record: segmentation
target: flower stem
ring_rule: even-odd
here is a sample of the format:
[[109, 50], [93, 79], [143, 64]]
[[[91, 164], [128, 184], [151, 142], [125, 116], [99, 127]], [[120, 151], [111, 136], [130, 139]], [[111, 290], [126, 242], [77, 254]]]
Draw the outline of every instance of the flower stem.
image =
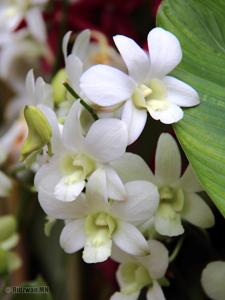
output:
[[69, 93], [76, 99], [78, 99], [79, 97], [81, 105], [91, 114], [94, 119], [94, 120], [98, 120], [99, 119], [97, 115], [91, 107], [92, 106], [90, 106], [82, 99], [80, 99], [79, 95], [75, 92], [73, 88], [66, 82], [63, 83], [63, 84]]
[[169, 258], [170, 263], [174, 261], [178, 254], [183, 244], [184, 239], [183, 237], [179, 239], [176, 246], [175, 247], [175, 248]]

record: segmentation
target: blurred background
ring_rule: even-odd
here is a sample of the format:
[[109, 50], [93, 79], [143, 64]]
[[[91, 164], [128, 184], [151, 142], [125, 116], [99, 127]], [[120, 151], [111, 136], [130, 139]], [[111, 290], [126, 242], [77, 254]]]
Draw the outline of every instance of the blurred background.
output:
[[[46, 217], [39, 205], [33, 185], [34, 172], [25, 170], [18, 161], [19, 151], [26, 135], [26, 129], [21, 117], [23, 107], [29, 101], [25, 92], [25, 79], [28, 71], [32, 68], [36, 76], [41, 75], [47, 82], [51, 82], [55, 75], [64, 65], [62, 50], [62, 39], [67, 31], [72, 30], [75, 37], [81, 30], [89, 28], [93, 31], [93, 42], [113, 47], [112, 36], [116, 34], [122, 34], [131, 37], [147, 50], [146, 38], [148, 33], [156, 24], [156, 14], [161, 0], [86, 0], [36, 1], [40, 6], [40, 11], [46, 28], [41, 28], [37, 14], [33, 18], [23, 11], [18, 10], [19, 18], [13, 21], [1, 18], [4, 5], [11, 5], [14, 1], [2, 1], [0, 5], [0, 151], [1, 174], [0, 183], [10, 178], [10, 192], [0, 189], [0, 217], [14, 215], [16, 220], [11, 226], [7, 238], [0, 232], [0, 267], [1, 294], [0, 299], [18, 299], [91, 300], [107, 300], [117, 288], [115, 277], [117, 264], [110, 260], [102, 264], [88, 265], [83, 262], [80, 253], [72, 255], [65, 254], [59, 245], [59, 236], [63, 225], [58, 221], [53, 225], [50, 236], [46, 236], [45, 232], [52, 224], [48, 222], [46, 227]], [[170, 285], [164, 289], [168, 300], [202, 300], [207, 299], [200, 285], [200, 277], [201, 271], [208, 261], [225, 258], [225, 242], [221, 235], [225, 230], [225, 222], [213, 206], [217, 222], [215, 227], [206, 233], [190, 225], [186, 225], [186, 232], [180, 251], [169, 268], [167, 275]], [[154, 163], [153, 159], [157, 140], [160, 133], [164, 131], [169, 132], [175, 136], [172, 128], [165, 127], [150, 119], [141, 137], [129, 150], [142, 156], [154, 170]], [[51, 294], [41, 295], [24, 295], [9, 297], [4, 293], [4, 287], [9, 286], [19, 285], [27, 281], [32, 286], [43, 284], [50, 287]], [[13, 252], [16, 256], [13, 261], [15, 267], [7, 269], [5, 263], [8, 258], [1, 248], [4, 239], [15, 238], [15, 234], [19, 237]], [[0, 231], [2, 226], [2, 232], [8, 220], [0, 219]], [[95, 63], [102, 62], [102, 57], [94, 56]], [[168, 242], [168, 248], [173, 250], [175, 243]], [[183, 165], [185, 169], [187, 162], [183, 153]]]

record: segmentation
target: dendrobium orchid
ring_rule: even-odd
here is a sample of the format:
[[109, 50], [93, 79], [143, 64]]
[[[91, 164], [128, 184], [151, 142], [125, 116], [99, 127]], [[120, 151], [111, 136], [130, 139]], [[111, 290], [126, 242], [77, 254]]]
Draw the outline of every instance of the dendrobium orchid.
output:
[[139, 156], [127, 153], [119, 160], [112, 163], [113, 167], [124, 181], [140, 179], [144, 180], [148, 180], [157, 185], [160, 196], [160, 201], [159, 206], [154, 218], [151, 220], [154, 224], [156, 231], [162, 235], [171, 236], [176, 236], [182, 234], [184, 230], [182, 223], [182, 219], [187, 221], [201, 228], [208, 228], [214, 226], [214, 216], [210, 208], [205, 202], [197, 193], [203, 191], [190, 165], [186, 169], [183, 175], [181, 177], [181, 158], [178, 147], [173, 137], [170, 134], [162, 133], [158, 141], [155, 159], [155, 174], [153, 174], [149, 167], [146, 164]]
[[57, 200], [66, 201], [73, 201], [81, 192], [85, 186], [87, 178], [97, 169], [101, 166], [105, 170], [110, 197], [116, 200], [122, 200], [126, 199], [126, 195], [123, 183], [117, 174], [109, 164], [110, 162], [119, 158], [123, 155], [126, 149], [128, 136], [126, 124], [122, 121], [117, 119], [102, 119], [98, 120], [91, 125], [87, 133], [84, 133], [80, 123], [81, 107], [79, 101], [75, 101], [67, 116], [63, 129], [61, 141], [55, 146], [53, 151], [54, 155], [50, 158], [49, 163], [43, 166], [37, 173], [35, 179], [35, 183], [37, 190], [43, 189], [53, 194]]
[[109, 196], [106, 172], [102, 169], [97, 169], [89, 178], [86, 188], [86, 193], [81, 195], [74, 201], [67, 203], [53, 199], [47, 191], [40, 188], [39, 193], [39, 200], [42, 207], [47, 214], [51, 217], [65, 220], [66, 224], [62, 231], [60, 238], [60, 243], [63, 249], [68, 253], [72, 253], [84, 248], [83, 253], [83, 258], [86, 263], [95, 263], [104, 261], [111, 256], [112, 243], [124, 251], [132, 255], [143, 256], [149, 254], [149, 248], [147, 242], [142, 234], [136, 227], [137, 226], [153, 215], [158, 205], [159, 197], [157, 189], [153, 184], [145, 181], [138, 181], [128, 182], [125, 186], [127, 199], [123, 201], [116, 201]]
[[156, 152], [155, 161], [155, 174], [153, 182], [158, 186], [160, 197], [160, 204], [154, 220], [156, 230], [163, 235], [173, 236], [182, 234], [184, 230], [181, 221], [183, 219], [201, 228], [208, 228], [214, 226], [214, 217], [210, 208], [205, 202], [197, 193], [203, 191], [190, 165], [186, 169], [183, 175], [181, 177], [181, 158], [178, 146], [172, 136], [168, 134], [162, 134], [159, 139]]
[[177, 122], [183, 117], [183, 110], [179, 107], [190, 107], [199, 104], [199, 100], [198, 93], [189, 85], [173, 77], [167, 75], [180, 63], [182, 56], [182, 52], [180, 44], [176, 37], [171, 33], [161, 28], [156, 28], [149, 32], [148, 38], [149, 56], [131, 39], [127, 37], [119, 35], [114, 37], [114, 41], [128, 69], [128, 75], [115, 68], [104, 65], [96, 65], [87, 70], [82, 76], [80, 82], [80, 86], [83, 92], [90, 100], [98, 105], [105, 107], [125, 103], [121, 118], [127, 123], [129, 130], [129, 144], [135, 141], [141, 133], [145, 125], [148, 111], [151, 117], [164, 123], [169, 124]]
[[148, 243], [149, 251], [150, 255], [143, 257], [137, 257], [129, 255], [123, 252], [119, 248], [114, 247], [112, 254], [112, 258], [116, 261], [120, 263], [119, 267], [117, 271], [117, 280], [119, 284], [120, 288], [120, 292], [114, 293], [110, 300], [137, 300], [139, 296], [142, 289], [147, 287], [147, 300], [165, 300], [163, 292], [158, 280], [163, 278], [167, 269], [169, 261], [168, 252], [164, 245], [159, 242], [155, 240], [149, 240]]

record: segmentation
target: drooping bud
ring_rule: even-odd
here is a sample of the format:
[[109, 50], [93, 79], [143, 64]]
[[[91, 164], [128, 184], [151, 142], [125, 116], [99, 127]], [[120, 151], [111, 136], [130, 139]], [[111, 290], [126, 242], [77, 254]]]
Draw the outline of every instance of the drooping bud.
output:
[[48, 154], [52, 156], [51, 145], [52, 129], [47, 119], [41, 110], [34, 106], [26, 106], [24, 110], [24, 116], [27, 123], [28, 129], [29, 131], [28, 136], [22, 148], [20, 161], [24, 161], [27, 158], [32, 155], [35, 155], [39, 153], [46, 144], [48, 148]]

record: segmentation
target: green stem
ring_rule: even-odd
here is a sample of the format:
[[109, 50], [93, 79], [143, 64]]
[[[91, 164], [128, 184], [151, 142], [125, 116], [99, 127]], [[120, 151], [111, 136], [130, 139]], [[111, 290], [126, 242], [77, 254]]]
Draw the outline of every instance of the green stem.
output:
[[76, 99], [78, 99], [79, 97], [81, 105], [91, 114], [94, 119], [94, 120], [98, 120], [99, 119], [97, 115], [91, 107], [82, 99], [80, 99], [79, 95], [75, 92], [73, 88], [66, 82], [63, 83], [63, 84], [70, 94]]
[[180, 241], [178, 241], [176, 246], [169, 258], [170, 263], [174, 261], [178, 254], [182, 246], [184, 239], [183, 237], [178, 240]]

